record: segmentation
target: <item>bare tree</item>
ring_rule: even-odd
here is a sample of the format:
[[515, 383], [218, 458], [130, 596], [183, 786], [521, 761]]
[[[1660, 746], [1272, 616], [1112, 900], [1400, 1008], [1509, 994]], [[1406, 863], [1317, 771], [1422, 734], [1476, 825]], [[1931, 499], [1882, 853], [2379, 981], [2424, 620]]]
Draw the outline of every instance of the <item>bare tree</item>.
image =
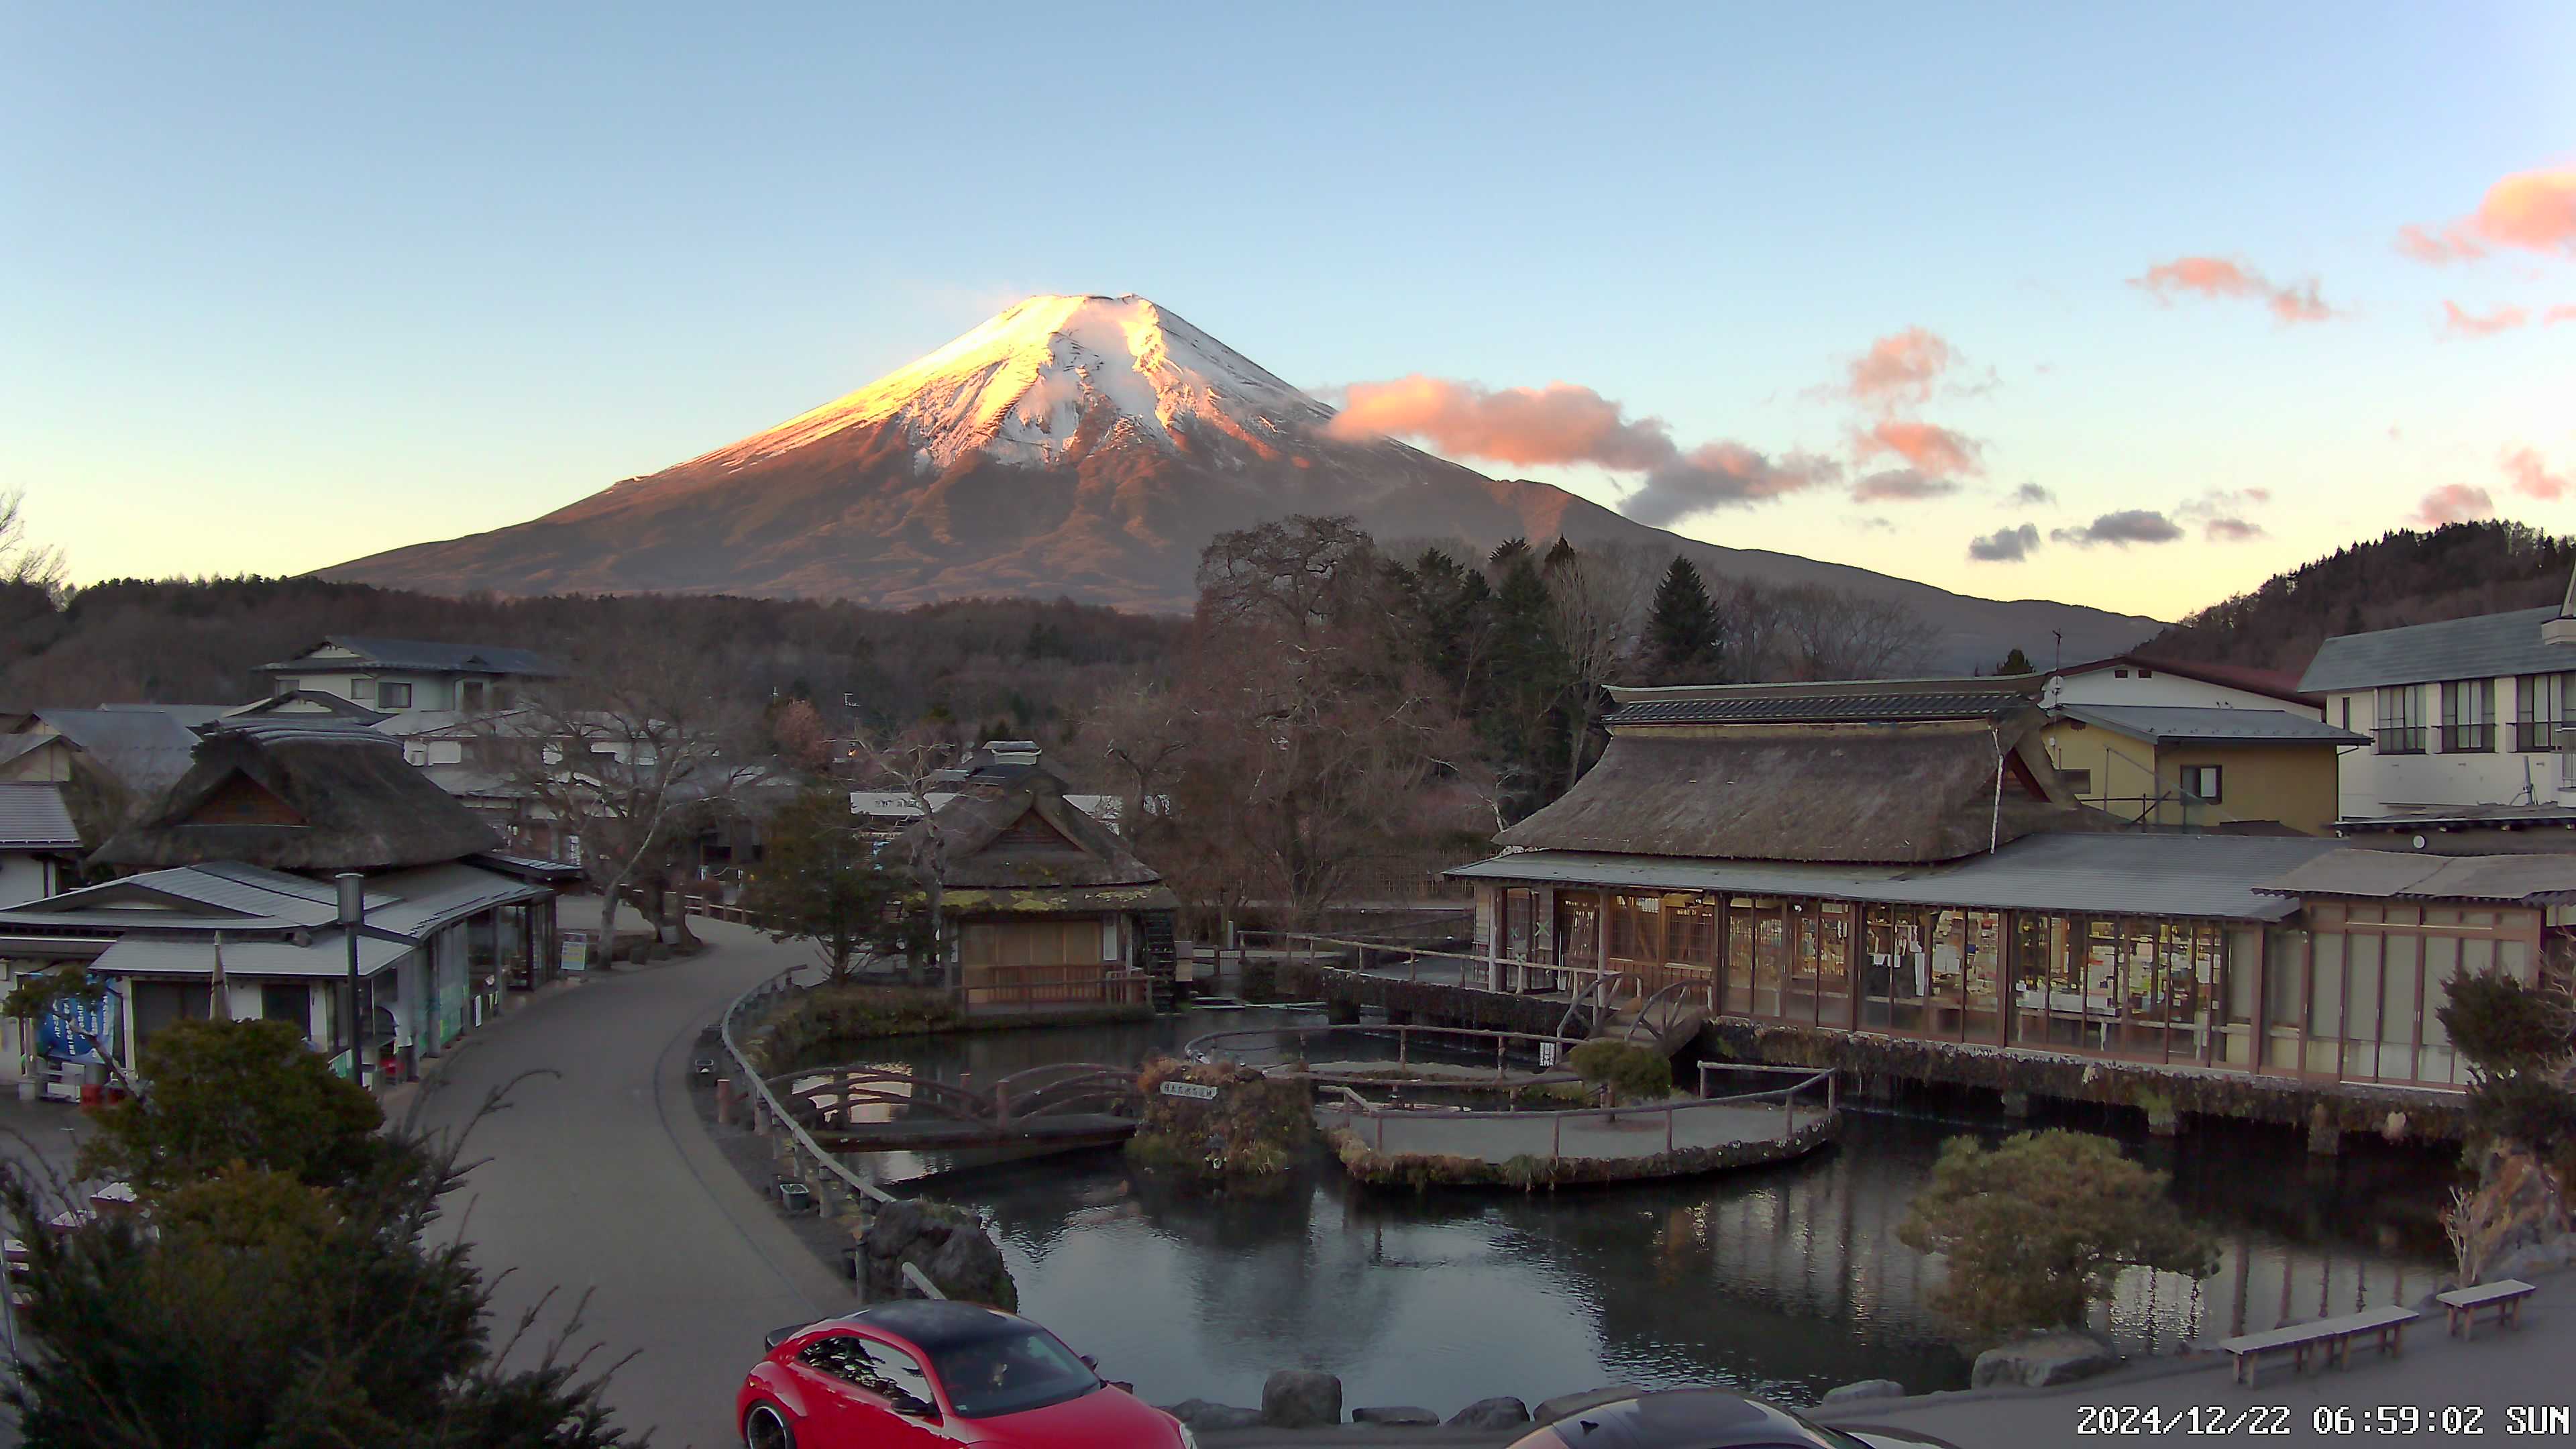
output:
[[947, 826], [938, 817], [936, 797], [948, 793], [937, 788], [938, 776], [957, 767], [965, 751], [961, 745], [925, 727], [875, 742], [858, 742], [856, 755], [862, 778], [909, 799], [919, 814], [899, 838], [908, 872], [924, 893], [926, 943], [943, 988], [955, 989], [944, 910], [944, 885], [949, 865]]
[[530, 693], [522, 707], [476, 726], [477, 752], [579, 844], [585, 874], [602, 891], [602, 949], [613, 950], [620, 893], [677, 843], [677, 826], [694, 812], [716, 809], [762, 773], [753, 755], [756, 714], [722, 693], [703, 667], [708, 653], [681, 639], [612, 642], [595, 648], [570, 677]]
[[1547, 557], [1545, 572], [1555, 629], [1571, 671], [1571, 688], [1565, 711], [1567, 734], [1566, 786], [1570, 789], [1584, 767], [1587, 742], [1602, 716], [1606, 686], [1629, 674], [1636, 658], [1655, 583], [1671, 555], [1628, 544], [1596, 544], [1581, 552], [1562, 542]]
[[66, 560], [58, 546], [34, 544], [28, 540], [24, 509], [24, 494], [22, 488], [0, 492], [0, 583], [38, 588], [58, 607], [70, 593]]
[[1772, 603], [1780, 634], [1797, 656], [1791, 666], [1795, 677], [1818, 680], [1875, 678], [1917, 667], [1938, 633], [1903, 604], [1816, 585], [1802, 585], [1774, 591]]
[[1081, 717], [1074, 734], [1076, 758], [1116, 786], [1120, 801], [1120, 827], [1139, 854], [1146, 854], [1162, 816], [1157, 804], [1205, 727], [1187, 696], [1170, 688], [1151, 683], [1112, 692], [1094, 703]]

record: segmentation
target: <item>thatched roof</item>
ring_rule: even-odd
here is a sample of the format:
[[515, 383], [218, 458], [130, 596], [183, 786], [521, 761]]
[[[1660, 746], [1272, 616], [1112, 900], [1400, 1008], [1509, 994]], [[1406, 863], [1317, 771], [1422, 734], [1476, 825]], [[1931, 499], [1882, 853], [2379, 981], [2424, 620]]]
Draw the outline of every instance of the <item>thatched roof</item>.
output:
[[[1159, 883], [1161, 876], [1132, 853], [1122, 838], [1067, 801], [1062, 781], [1042, 768], [1026, 765], [997, 765], [976, 770], [953, 786], [959, 793], [938, 806], [932, 818], [940, 832], [946, 860], [941, 882], [945, 888], [1023, 891]], [[918, 842], [931, 825], [916, 821], [902, 836], [907, 848]]]
[[2023, 747], [2045, 717], [2025, 706], [1988, 719], [1926, 722], [1732, 725], [1681, 729], [1631, 729], [1615, 734], [1601, 760], [1562, 798], [1498, 835], [1500, 844], [1528, 848], [1713, 859], [1859, 863], [1920, 863], [1962, 858], [2037, 830], [2094, 828], [2036, 747]]
[[404, 760], [400, 742], [372, 730], [344, 725], [287, 725], [271, 721], [216, 730], [197, 747], [193, 764], [145, 820], [112, 838], [95, 853], [95, 861], [118, 866], [167, 867], [210, 861], [235, 861], [286, 872], [377, 871], [449, 861], [496, 848], [501, 841], [473, 812]]

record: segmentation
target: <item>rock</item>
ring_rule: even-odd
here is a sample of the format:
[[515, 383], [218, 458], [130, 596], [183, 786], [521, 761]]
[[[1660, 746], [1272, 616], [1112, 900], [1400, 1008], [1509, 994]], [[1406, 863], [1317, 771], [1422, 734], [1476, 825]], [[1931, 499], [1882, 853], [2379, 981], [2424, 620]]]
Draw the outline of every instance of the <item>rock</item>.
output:
[[957, 1228], [931, 1254], [923, 1269], [947, 1297], [1007, 1309], [1016, 1308], [1016, 1291], [1005, 1262], [996, 1244], [983, 1232], [969, 1228]]
[[1531, 1421], [1530, 1411], [1522, 1401], [1516, 1398], [1504, 1396], [1484, 1399], [1469, 1405], [1447, 1420], [1448, 1426], [1482, 1429], [1502, 1429], [1516, 1427]]
[[2108, 1344], [2090, 1334], [2068, 1332], [2021, 1340], [1980, 1353], [1971, 1371], [1971, 1387], [2009, 1386], [2042, 1387], [2074, 1381], [2113, 1368], [2119, 1356]]
[[1262, 1411], [1255, 1409], [1214, 1403], [1200, 1399], [1190, 1399], [1176, 1405], [1165, 1406], [1164, 1410], [1195, 1431], [1215, 1431], [1258, 1427], [1262, 1422]]
[[1559, 1421], [1587, 1409], [1641, 1395], [1648, 1390], [1632, 1385], [1614, 1385], [1562, 1396], [1543, 1401], [1532, 1410], [1532, 1421], [1544, 1426]]
[[1267, 1427], [1304, 1428], [1337, 1425], [1341, 1420], [1342, 1384], [1336, 1375], [1307, 1369], [1284, 1369], [1273, 1372], [1264, 1384], [1260, 1422]]
[[1412, 1406], [1364, 1407], [1353, 1410], [1350, 1416], [1353, 1422], [1370, 1424], [1385, 1427], [1437, 1427], [1440, 1423], [1439, 1416], [1431, 1410]]
[[1861, 1400], [1905, 1397], [1905, 1389], [1901, 1383], [1887, 1379], [1872, 1379], [1839, 1386], [1826, 1392], [1820, 1401], [1825, 1405]]

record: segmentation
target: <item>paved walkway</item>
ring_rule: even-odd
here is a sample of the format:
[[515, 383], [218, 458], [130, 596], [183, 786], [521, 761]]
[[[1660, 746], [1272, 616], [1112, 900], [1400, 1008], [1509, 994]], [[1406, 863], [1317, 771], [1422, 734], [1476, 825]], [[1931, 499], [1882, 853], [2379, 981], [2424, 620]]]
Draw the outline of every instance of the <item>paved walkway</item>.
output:
[[[2449, 1339], [2438, 1308], [2409, 1328], [2403, 1355], [2389, 1360], [2356, 1346], [2347, 1369], [2295, 1374], [2284, 1358], [2272, 1360], [2253, 1389], [2234, 1386], [2227, 1356], [2212, 1351], [2185, 1359], [2151, 1360], [2102, 1378], [2048, 1391], [1971, 1391], [1844, 1407], [1817, 1416], [1842, 1425], [1873, 1424], [1922, 1431], [1969, 1449], [2020, 1449], [2088, 1441], [2094, 1433], [2147, 1436], [2145, 1426], [2125, 1418], [2109, 1426], [2087, 1425], [2088, 1408], [2153, 1406], [2176, 1419], [2189, 1409], [2239, 1411], [2264, 1405], [2288, 1410], [2283, 1433], [2188, 1437], [2185, 1428], [2166, 1427], [2153, 1436], [2185, 1442], [2347, 1446], [2376, 1439], [2429, 1445], [2513, 1440], [2516, 1409], [2576, 1406], [2576, 1385], [2569, 1373], [2571, 1346], [2576, 1346], [2576, 1272], [2559, 1272], [2539, 1280], [2540, 1290], [2525, 1306], [2522, 1330], [2498, 1330], [2482, 1324], [2471, 1342]], [[2394, 1433], [2402, 1418], [2377, 1432], [2330, 1417], [2339, 1408], [2364, 1416], [2382, 1405], [2416, 1412], [2419, 1426], [2410, 1436]], [[2474, 1434], [2444, 1432], [2439, 1416], [2445, 1406], [2483, 1409]], [[2568, 1442], [2553, 1433], [2539, 1442]]]
[[426, 1095], [421, 1111], [431, 1126], [454, 1127], [470, 1117], [490, 1088], [540, 1068], [562, 1073], [520, 1082], [505, 1108], [474, 1128], [467, 1156], [483, 1159], [450, 1207], [487, 1278], [509, 1270], [496, 1291], [496, 1327], [503, 1329], [550, 1288], [561, 1290], [541, 1324], [559, 1328], [572, 1298], [591, 1293], [578, 1343], [598, 1342], [600, 1363], [634, 1355], [614, 1377], [609, 1400], [622, 1422], [665, 1446], [733, 1444], [732, 1397], [768, 1329], [846, 1310], [856, 1299], [722, 1157], [689, 1105], [686, 1075], [699, 1032], [728, 1000], [801, 957], [744, 927], [696, 921], [712, 950], [698, 957], [601, 975], [561, 994], [542, 997], [467, 1040]]
[[[1622, 1112], [1615, 1121], [1604, 1117], [1499, 1116], [1467, 1112], [1417, 1111], [1366, 1117], [1347, 1108], [1317, 1107], [1317, 1123], [1326, 1128], [1351, 1126], [1368, 1145], [1388, 1153], [1471, 1157], [1498, 1164], [1522, 1156], [1605, 1160], [1653, 1156], [1670, 1149], [1708, 1148], [1782, 1139], [1787, 1120], [1779, 1106], [1711, 1106], [1665, 1111]], [[1820, 1113], [1810, 1108], [1799, 1113], [1801, 1123], [1813, 1121]]]

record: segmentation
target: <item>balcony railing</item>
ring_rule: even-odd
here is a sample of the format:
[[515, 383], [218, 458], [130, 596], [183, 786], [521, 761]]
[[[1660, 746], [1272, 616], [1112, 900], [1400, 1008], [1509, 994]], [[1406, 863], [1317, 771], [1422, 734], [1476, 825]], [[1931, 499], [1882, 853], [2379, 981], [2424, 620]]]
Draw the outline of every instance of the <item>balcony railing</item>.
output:
[[2547, 752], [2556, 749], [2556, 734], [2566, 726], [2556, 720], [2522, 720], [2516, 722], [2514, 749], [2519, 752]]
[[2427, 728], [2420, 726], [2408, 727], [2382, 728], [2375, 731], [2377, 753], [2382, 754], [2421, 754], [2426, 752]]
[[2444, 753], [2490, 752], [2494, 749], [2494, 726], [2490, 723], [2448, 724], [2441, 729], [2441, 748]]

